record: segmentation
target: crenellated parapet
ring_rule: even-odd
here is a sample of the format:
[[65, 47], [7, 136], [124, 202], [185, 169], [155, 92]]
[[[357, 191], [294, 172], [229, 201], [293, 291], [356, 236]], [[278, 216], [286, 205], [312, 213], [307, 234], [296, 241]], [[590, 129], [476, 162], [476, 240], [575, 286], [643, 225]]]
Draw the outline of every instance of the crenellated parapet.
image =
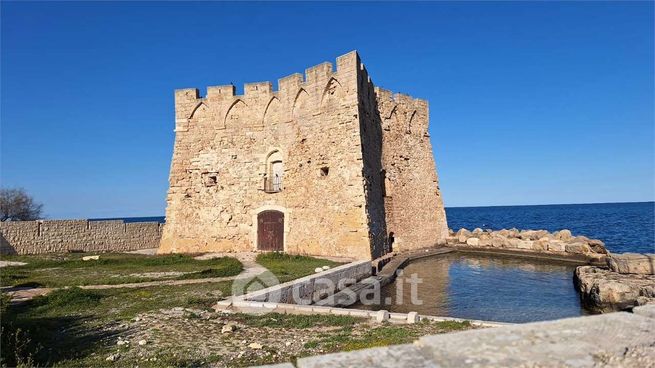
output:
[[361, 64], [357, 52], [353, 51], [337, 58], [335, 71], [332, 63], [326, 62], [306, 69], [304, 74], [296, 73], [280, 79], [279, 78], [276, 91], [271, 82], [260, 82], [244, 84], [244, 95], [236, 95], [236, 89], [234, 85], [208, 86], [206, 96], [201, 96], [197, 88], [181, 89], [175, 91], [176, 131], [185, 132], [200, 126], [218, 131], [225, 130], [225, 135], [235, 130], [241, 131], [260, 128], [267, 124], [276, 124], [289, 122], [307, 115], [318, 115], [335, 104], [345, 103], [344, 98], [350, 95], [356, 96], [357, 67]]
[[426, 100], [399, 93], [394, 93], [388, 90], [377, 87], [375, 87], [375, 91], [378, 107], [382, 121], [383, 131], [401, 134], [407, 134], [420, 137], [424, 136], [428, 136], [429, 114], [429, 106]]

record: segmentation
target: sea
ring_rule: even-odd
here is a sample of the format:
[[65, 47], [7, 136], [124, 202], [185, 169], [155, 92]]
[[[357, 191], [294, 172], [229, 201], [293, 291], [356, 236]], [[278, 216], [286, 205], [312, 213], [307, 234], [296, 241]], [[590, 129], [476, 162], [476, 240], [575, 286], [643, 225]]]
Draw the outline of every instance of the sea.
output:
[[633, 202], [629, 203], [570, 204], [552, 205], [504, 206], [484, 207], [457, 207], [445, 208], [449, 227], [456, 231], [461, 228], [472, 229], [477, 228], [498, 230], [505, 228], [529, 229], [555, 231], [568, 228], [575, 235], [583, 235], [590, 238], [602, 240], [610, 252], [619, 253], [629, 252], [646, 253], [655, 253], [655, 202]]
[[[455, 231], [461, 228], [472, 230], [476, 228], [499, 230], [504, 228], [531, 229], [544, 229], [550, 231], [569, 229], [575, 235], [582, 235], [603, 241], [610, 252], [619, 253], [629, 252], [648, 253], [655, 253], [655, 202], [632, 202], [627, 203], [566, 204], [475, 207], [447, 207], [446, 211], [449, 228]], [[165, 217], [139, 217], [117, 218], [129, 222], [142, 222], [146, 221], [165, 222]]]

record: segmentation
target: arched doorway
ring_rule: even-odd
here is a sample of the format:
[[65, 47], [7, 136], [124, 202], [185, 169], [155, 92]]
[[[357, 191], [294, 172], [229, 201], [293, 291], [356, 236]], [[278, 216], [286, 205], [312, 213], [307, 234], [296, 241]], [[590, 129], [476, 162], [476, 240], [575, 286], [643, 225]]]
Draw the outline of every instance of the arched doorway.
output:
[[284, 213], [272, 210], [267, 210], [259, 213], [257, 217], [257, 249], [265, 251], [284, 251]]

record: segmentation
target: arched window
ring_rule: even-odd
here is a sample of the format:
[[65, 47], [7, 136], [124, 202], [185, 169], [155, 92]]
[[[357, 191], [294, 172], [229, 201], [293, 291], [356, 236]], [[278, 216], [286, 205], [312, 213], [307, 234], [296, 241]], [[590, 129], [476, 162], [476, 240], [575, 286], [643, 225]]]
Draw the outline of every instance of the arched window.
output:
[[264, 184], [264, 191], [271, 193], [280, 192], [282, 188], [284, 169], [281, 152], [277, 151], [272, 151], [268, 156], [266, 162], [266, 168]]

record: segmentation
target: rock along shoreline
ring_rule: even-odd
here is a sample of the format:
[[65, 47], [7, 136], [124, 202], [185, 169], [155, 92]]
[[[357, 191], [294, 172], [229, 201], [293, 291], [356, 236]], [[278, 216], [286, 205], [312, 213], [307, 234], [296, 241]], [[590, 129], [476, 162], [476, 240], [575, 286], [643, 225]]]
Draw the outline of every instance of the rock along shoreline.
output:
[[471, 231], [463, 228], [455, 232], [450, 229], [446, 245], [462, 249], [467, 249], [500, 252], [504, 251], [521, 252], [528, 255], [541, 255], [581, 261], [592, 265], [577, 266], [573, 277], [574, 285], [579, 292], [582, 304], [588, 309], [597, 313], [630, 310], [634, 307], [649, 304], [655, 304], [655, 254], [644, 254], [632, 253], [614, 254], [609, 252], [601, 240], [580, 236], [575, 236], [567, 229], [558, 231], [505, 229], [501, 230], [485, 230], [478, 228]]

